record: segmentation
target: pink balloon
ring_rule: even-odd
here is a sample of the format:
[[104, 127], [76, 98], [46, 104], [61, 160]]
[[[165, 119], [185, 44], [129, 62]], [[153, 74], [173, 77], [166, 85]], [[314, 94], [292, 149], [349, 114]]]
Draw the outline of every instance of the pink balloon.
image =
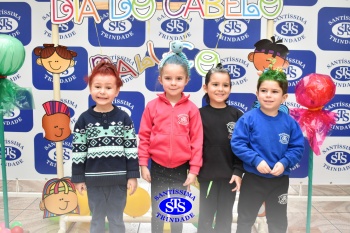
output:
[[327, 75], [321, 74], [313, 73], [304, 77], [300, 80], [296, 86], [295, 90], [296, 100], [299, 104], [308, 108], [313, 109], [322, 107], [332, 99], [335, 95], [336, 87], [331, 77]]
[[23, 228], [19, 226], [15, 226], [15, 227], [11, 229], [11, 233], [23, 233]]
[[11, 230], [7, 228], [2, 228], [0, 232], [1, 233], [11, 233]]
[[1, 230], [6, 228], [5, 225], [4, 221], [3, 223], [2, 221], [0, 224], [0, 232]]
[[24, 232], [22, 227], [18, 226], [16, 226], [12, 228], [10, 232], [13, 233], [23, 233]]

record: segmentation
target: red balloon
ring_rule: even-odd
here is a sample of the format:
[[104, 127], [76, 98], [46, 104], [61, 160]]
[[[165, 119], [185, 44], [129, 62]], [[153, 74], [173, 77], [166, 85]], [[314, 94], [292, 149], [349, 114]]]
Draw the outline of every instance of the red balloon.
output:
[[16, 226], [11, 229], [11, 233], [23, 233], [24, 232], [22, 227], [18, 226]]
[[300, 80], [296, 86], [295, 90], [296, 100], [299, 104], [306, 107], [310, 109], [315, 109], [323, 107], [327, 103], [335, 96], [336, 87], [331, 77], [327, 75], [313, 73], [304, 77]]

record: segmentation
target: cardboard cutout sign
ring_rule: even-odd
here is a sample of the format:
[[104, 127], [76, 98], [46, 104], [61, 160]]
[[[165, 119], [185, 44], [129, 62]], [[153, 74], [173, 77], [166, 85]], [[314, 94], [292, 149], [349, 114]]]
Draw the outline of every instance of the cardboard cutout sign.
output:
[[55, 142], [62, 141], [69, 137], [71, 135], [70, 124], [70, 114], [69, 109], [67, 105], [59, 101], [48, 101], [43, 104], [46, 113], [42, 119], [42, 126], [45, 132], [44, 136], [47, 140]]
[[43, 218], [48, 218], [70, 213], [73, 214], [79, 214], [78, 197], [77, 199], [76, 190], [74, 185], [69, 178], [65, 177], [60, 179], [56, 178], [51, 179], [47, 181], [43, 189], [42, 196], [42, 200], [39, 206], [40, 210], [44, 211]]
[[77, 57], [77, 53], [71, 50], [68, 50], [67, 47], [59, 45], [55, 47], [54, 44], [43, 44], [44, 47], [36, 47], [34, 50], [34, 54], [40, 57], [36, 60], [37, 64], [42, 66], [48, 71], [55, 74], [59, 74], [64, 72], [65, 71], [69, 68], [74, 66], [75, 64], [73, 57]]
[[[286, 59], [286, 57], [289, 52], [288, 48], [285, 45], [281, 44], [282, 40], [275, 41], [275, 37], [272, 35], [271, 40], [265, 39], [260, 40], [254, 44], [256, 48], [254, 52], [249, 53], [248, 58], [249, 61], [254, 63], [255, 68], [259, 71], [263, 71], [268, 68], [276, 69], [277, 68], [285, 69], [289, 66], [289, 62]], [[270, 66], [272, 63], [272, 67]]]
[[[257, 71], [258, 75], [261, 75], [264, 70], [269, 69], [284, 69], [288, 67], [290, 63], [286, 59], [287, 54], [289, 53], [289, 49], [285, 45], [281, 44], [282, 40], [275, 41], [275, 37], [272, 35], [271, 40], [265, 39], [260, 40], [253, 45], [256, 47], [255, 51], [248, 54], [248, 60], [253, 63]], [[281, 104], [278, 110], [286, 113], [289, 114], [289, 109], [285, 104]], [[260, 108], [260, 104], [257, 100], [253, 104], [252, 108]]]

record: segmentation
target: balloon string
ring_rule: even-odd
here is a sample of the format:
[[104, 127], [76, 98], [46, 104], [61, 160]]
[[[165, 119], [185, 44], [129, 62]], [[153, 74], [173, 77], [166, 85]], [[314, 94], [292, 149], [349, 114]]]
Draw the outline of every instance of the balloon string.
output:
[[[222, 31], [221, 31], [216, 44], [214, 51], [216, 51], [218, 47], [219, 42], [222, 35]], [[226, 21], [226, 19], [224, 19], [224, 24]]]
[[97, 37], [100, 50], [100, 54], [104, 54], [102, 52], [102, 47], [101, 46], [99, 37], [98, 32], [97, 26], [95, 20], [94, 23], [96, 34]]

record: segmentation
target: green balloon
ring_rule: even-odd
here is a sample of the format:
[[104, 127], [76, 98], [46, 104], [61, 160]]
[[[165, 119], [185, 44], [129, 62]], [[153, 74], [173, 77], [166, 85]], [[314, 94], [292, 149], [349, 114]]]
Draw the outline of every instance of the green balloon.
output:
[[22, 223], [18, 221], [15, 221], [10, 224], [10, 229], [11, 229], [17, 226], [22, 227]]
[[0, 34], [0, 76], [8, 76], [13, 74], [17, 72], [22, 66], [24, 62], [25, 56], [25, 50], [23, 44], [17, 39], [11, 36], [4, 34]]

